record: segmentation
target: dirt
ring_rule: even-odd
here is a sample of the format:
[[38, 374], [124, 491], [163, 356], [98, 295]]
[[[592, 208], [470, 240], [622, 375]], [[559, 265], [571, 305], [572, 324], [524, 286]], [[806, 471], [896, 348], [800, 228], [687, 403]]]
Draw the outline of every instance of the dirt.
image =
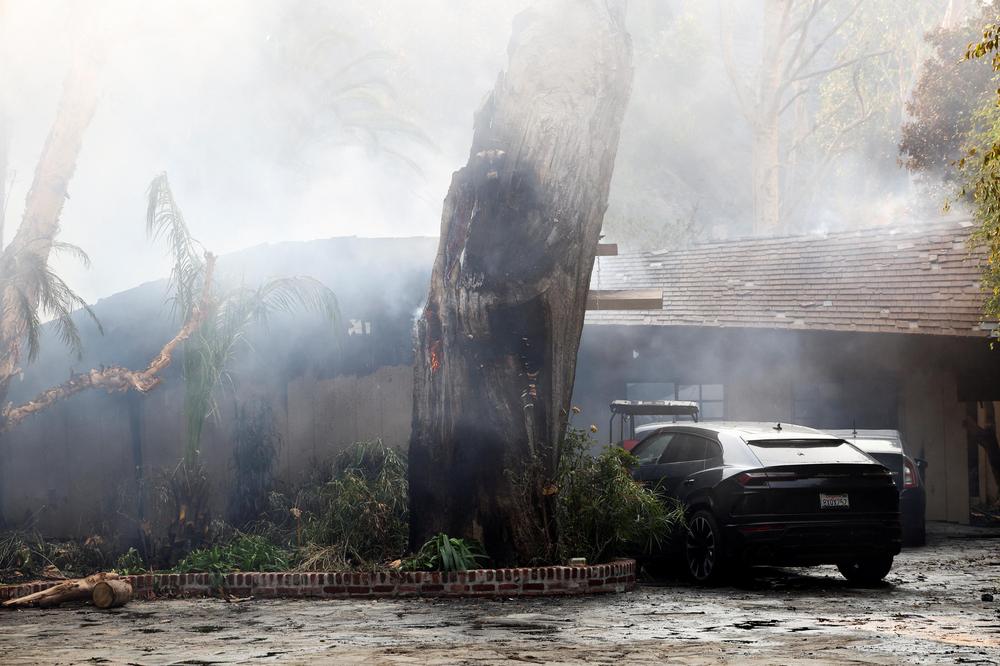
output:
[[511, 661], [529, 663], [651, 664], [656, 663], [707, 664], [733, 660], [742, 663], [939, 663], [1000, 664], [1000, 602], [982, 600], [984, 594], [997, 596], [1000, 585], [1000, 531], [935, 525], [926, 548], [903, 551], [884, 586], [869, 590], [849, 587], [834, 568], [756, 570], [754, 580], [735, 586], [699, 590], [680, 581], [647, 581], [634, 593], [614, 596], [483, 601], [416, 599], [412, 600], [328, 601], [289, 600], [230, 603], [215, 599], [141, 602], [107, 612], [86, 606], [0, 612], [0, 664], [67, 663], [204, 664], [275, 662], [279, 663], [488, 664]]

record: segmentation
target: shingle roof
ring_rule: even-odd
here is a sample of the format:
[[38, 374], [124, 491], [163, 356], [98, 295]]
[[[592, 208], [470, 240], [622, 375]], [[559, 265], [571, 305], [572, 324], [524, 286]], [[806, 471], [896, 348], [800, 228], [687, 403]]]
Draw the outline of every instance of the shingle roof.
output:
[[971, 253], [967, 242], [974, 224], [964, 221], [895, 228], [875, 227], [855, 231], [781, 237], [765, 237], [696, 244], [682, 249], [597, 258], [592, 276], [591, 289], [663, 289], [662, 310], [588, 311], [587, 324], [679, 325], [725, 327], [786, 328], [972, 336], [987, 336], [994, 327], [981, 321], [980, 265], [983, 256]]

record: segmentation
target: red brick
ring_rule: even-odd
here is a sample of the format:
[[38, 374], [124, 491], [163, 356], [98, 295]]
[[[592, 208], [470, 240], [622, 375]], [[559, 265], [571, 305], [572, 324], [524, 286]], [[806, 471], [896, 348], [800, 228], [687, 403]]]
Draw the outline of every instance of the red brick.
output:
[[421, 591], [434, 593], [435, 592], [440, 592], [444, 590], [444, 585], [440, 584], [426, 583], [421, 586]]
[[521, 588], [525, 591], [541, 591], [545, 589], [544, 583], [524, 583]]
[[503, 583], [498, 586], [498, 590], [503, 591], [517, 590], [520, 586], [515, 583]]
[[323, 592], [326, 594], [343, 594], [347, 592], [347, 587], [340, 585], [328, 585], [323, 587]]
[[473, 592], [496, 592], [496, 584], [489, 584], [483, 583], [481, 584], [475, 584], [471, 586]]
[[396, 586], [389, 584], [384, 584], [380, 585], [376, 584], [371, 587], [372, 593], [390, 593], [396, 590]]

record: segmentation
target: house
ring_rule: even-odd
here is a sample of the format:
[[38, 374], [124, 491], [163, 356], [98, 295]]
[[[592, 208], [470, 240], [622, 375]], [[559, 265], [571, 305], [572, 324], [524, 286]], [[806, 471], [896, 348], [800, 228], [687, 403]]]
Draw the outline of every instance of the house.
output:
[[[701, 243], [677, 250], [597, 258], [578, 363], [574, 401], [584, 409], [577, 424], [596, 424], [605, 442], [611, 399], [696, 399], [706, 419], [772, 420], [830, 428], [899, 428], [912, 453], [927, 460], [928, 518], [967, 522], [970, 505], [998, 495], [988, 464], [961, 424], [968, 415], [983, 424], [1000, 398], [1000, 352], [989, 349], [993, 327], [982, 324], [978, 259], [968, 253], [969, 222], [894, 229], [882, 227], [842, 233]], [[378, 437], [398, 447], [408, 444], [412, 406], [412, 323], [427, 292], [437, 239], [339, 238], [260, 246], [220, 258], [219, 275], [253, 285], [272, 275], [312, 275], [337, 292], [349, 335], [338, 352], [329, 325], [314, 319], [277, 320], [252, 335], [254, 353], [241, 355], [233, 368], [233, 389], [220, 394], [218, 414], [209, 419], [202, 437], [202, 459], [213, 479], [228, 479], [232, 473], [235, 406], [260, 401], [269, 406], [282, 439], [274, 470], [279, 479], [292, 482], [349, 442]], [[0, 462], [0, 516], [13, 526], [32, 523], [48, 535], [80, 536], [101, 523], [118, 519], [120, 531], [131, 531], [165, 472], [175, 468], [184, 448], [183, 383], [178, 362], [165, 372], [163, 385], [146, 396], [90, 392], [63, 402], [3, 435]], [[81, 319], [85, 356], [77, 361], [47, 330], [39, 359], [11, 390], [15, 403], [65, 379], [67, 372], [112, 363], [141, 368], [178, 327], [165, 303], [165, 282], [144, 285], [100, 301], [95, 308], [106, 328], [103, 336]], [[226, 505], [227, 485], [217, 484], [214, 499], [220, 509]]]
[[607, 438], [608, 403], [615, 398], [696, 400], [705, 419], [789, 422], [821, 428], [900, 429], [911, 455], [927, 460], [927, 518], [968, 522], [970, 505], [997, 496], [997, 487], [984, 454], [963, 429], [963, 419], [993, 419], [994, 401], [1000, 401], [1000, 350], [990, 349], [994, 325], [981, 322], [980, 255], [971, 253], [968, 241], [973, 225], [966, 221], [896, 228], [878, 227], [846, 232], [699, 243], [682, 249], [597, 258], [590, 286], [600, 292], [662, 290], [662, 307], [640, 310], [596, 310], [588, 312], [579, 356], [574, 403], [583, 409], [582, 418], [599, 426], [599, 437]]
[[[249, 336], [249, 346], [236, 353], [224, 391], [217, 392], [217, 410], [207, 421], [201, 439], [202, 461], [212, 479], [230, 479], [233, 474], [236, 407], [266, 406], [282, 439], [273, 468], [281, 480], [293, 481], [349, 443], [382, 436], [389, 445], [407, 446], [412, 415], [412, 324], [415, 312], [426, 295], [437, 238], [341, 238], [261, 245], [220, 257], [216, 283], [257, 285], [270, 277], [308, 275], [329, 286], [336, 293], [343, 319], [338, 325], [345, 334], [338, 343], [331, 323], [315, 315], [272, 317], [267, 327], [256, 327]], [[166, 474], [176, 468], [184, 449], [184, 386], [179, 359], [164, 371], [162, 385], [145, 396], [90, 391], [54, 405], [42, 415], [28, 419], [0, 437], [0, 521], [15, 526], [31, 525], [54, 536], [86, 536], [99, 525], [131, 534], [154, 507], [154, 497]], [[113, 364], [143, 368], [180, 326], [165, 299], [170, 295], [166, 281], [157, 281], [102, 299], [93, 307], [104, 326], [103, 336], [85, 317], [78, 317], [85, 350], [79, 360], [61, 344], [51, 326], [45, 326], [39, 358], [11, 388], [10, 400], [17, 404], [66, 379], [69, 371]], [[213, 484], [215, 507], [224, 510], [230, 483]]]

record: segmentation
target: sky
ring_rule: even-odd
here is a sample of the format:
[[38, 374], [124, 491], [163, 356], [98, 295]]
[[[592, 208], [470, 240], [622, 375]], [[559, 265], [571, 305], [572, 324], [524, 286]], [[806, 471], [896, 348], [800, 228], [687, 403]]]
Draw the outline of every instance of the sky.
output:
[[[524, 2], [451, 2], [447, 0], [317, 3], [224, 0], [157, 3], [117, 2], [92, 3], [13, 0], [2, 20], [2, 72], [12, 137], [10, 157], [13, 179], [7, 210], [7, 241], [14, 233], [75, 47], [97, 41], [105, 51], [99, 105], [87, 133], [62, 217], [60, 240], [81, 246], [92, 258], [89, 270], [68, 256], [54, 258], [53, 266], [88, 302], [170, 274], [165, 248], [151, 242], [145, 234], [145, 192], [154, 175], [166, 171], [192, 233], [210, 250], [221, 254], [261, 243], [347, 235], [380, 236], [436, 235], [451, 173], [467, 160], [473, 114], [502, 68], [511, 20]], [[349, 141], [317, 142], [288, 131], [294, 120], [315, 115], [304, 93], [287, 84], [300, 66], [323, 71], [323, 58], [337, 68], [365, 54], [376, 54], [372, 65], [385, 80], [392, 113], [421, 132], [418, 138], [388, 133], [388, 148], [404, 157]], [[274, 45], [280, 39], [295, 45], [329, 38], [337, 48], [282, 59]]]

